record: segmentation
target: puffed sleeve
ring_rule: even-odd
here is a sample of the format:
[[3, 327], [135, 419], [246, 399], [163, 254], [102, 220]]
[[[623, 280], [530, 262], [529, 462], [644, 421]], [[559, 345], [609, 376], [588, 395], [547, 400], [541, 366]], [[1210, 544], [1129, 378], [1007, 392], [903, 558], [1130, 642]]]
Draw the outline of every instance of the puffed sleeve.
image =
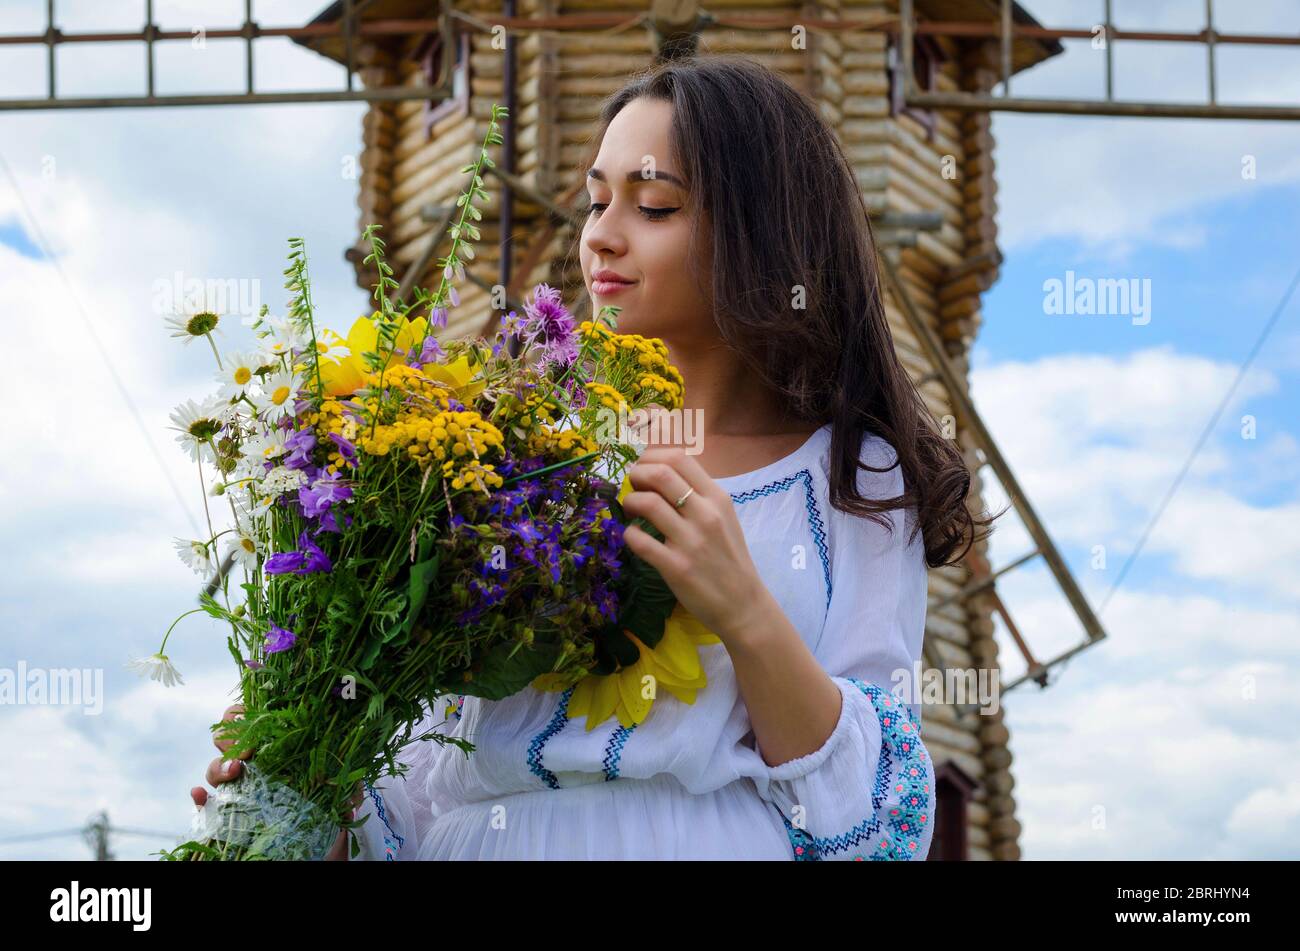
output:
[[[894, 524], [892, 534], [877, 522], [828, 507], [832, 561], [831, 603], [813, 653], [842, 692], [840, 716], [832, 734], [819, 750], [770, 768], [758, 783], [760, 795], [775, 806], [783, 817], [799, 860], [924, 860], [932, 840], [934, 791], [933, 764], [920, 736], [921, 706], [913, 688], [913, 663], [920, 659], [926, 612], [927, 570], [920, 532], [909, 541], [916, 509], [895, 509], [883, 514]], [[858, 488], [865, 498], [891, 498], [903, 492], [901, 466], [884, 473], [858, 471]], [[887, 441], [868, 434], [860, 457], [875, 467], [893, 463], [896, 455]]]
[[[367, 817], [365, 823], [354, 831], [360, 846], [356, 861], [414, 861], [420, 853], [421, 840], [436, 817], [434, 806], [427, 793], [427, 779], [433, 760], [444, 747], [435, 741], [413, 739], [402, 748], [395, 759], [409, 767], [402, 776], [383, 775], [375, 784], [365, 784], [363, 802], [354, 815], [357, 820]], [[456, 713], [459, 698], [454, 695], [437, 696], [422, 721], [413, 728], [410, 735], [416, 737], [433, 730], [448, 732]]]

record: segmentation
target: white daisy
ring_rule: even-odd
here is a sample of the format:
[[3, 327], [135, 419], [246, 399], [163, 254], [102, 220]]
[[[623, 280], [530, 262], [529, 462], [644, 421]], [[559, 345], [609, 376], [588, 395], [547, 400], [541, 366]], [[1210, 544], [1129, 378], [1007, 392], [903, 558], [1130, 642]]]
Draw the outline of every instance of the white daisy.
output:
[[221, 386], [219, 393], [224, 398], [228, 400], [236, 399], [248, 389], [254, 381], [257, 372], [264, 362], [260, 354], [250, 353], [238, 353], [227, 357], [224, 363], [224, 368], [216, 374], [215, 379]]
[[351, 352], [344, 339], [337, 334], [327, 328], [322, 328], [316, 338], [316, 348], [319, 360], [326, 361], [340, 361], [349, 356]]
[[266, 317], [259, 332], [261, 349], [274, 356], [288, 356], [292, 350], [304, 351], [310, 348], [310, 338], [302, 333], [285, 318], [275, 317]]
[[191, 313], [167, 316], [164, 321], [166, 326], [173, 331], [171, 336], [182, 338], [183, 343], [187, 345], [195, 340], [216, 332], [220, 321], [220, 316], [211, 310], [199, 309]]
[[147, 658], [130, 660], [125, 666], [130, 669], [143, 675], [148, 674], [153, 680], [162, 682], [166, 686], [170, 687], [176, 684], [183, 684], [182, 678], [167, 656], [160, 653], [156, 653]]
[[261, 385], [261, 392], [249, 395], [258, 409], [259, 416], [267, 422], [274, 422], [283, 417], [293, 415], [296, 394], [302, 387], [302, 379], [299, 374], [285, 370], [280, 370], [265, 379]]
[[243, 531], [237, 531], [232, 540], [228, 542], [228, 554], [233, 553], [237, 562], [250, 572], [256, 572], [258, 568], [258, 557], [261, 552], [255, 538]]
[[213, 570], [214, 566], [209, 548], [201, 541], [178, 538], [172, 539], [178, 555], [185, 564], [201, 576], [207, 576]]
[[287, 452], [287, 448], [285, 444], [286, 432], [278, 429], [274, 429], [254, 436], [246, 441], [241, 447], [241, 451], [251, 464], [251, 474], [261, 475], [265, 471], [262, 467], [262, 463], [272, 461]]
[[218, 397], [199, 403], [189, 400], [177, 407], [170, 417], [180, 434], [176, 441], [186, 448], [194, 461], [215, 460], [212, 444], [225, 424], [231, 407], [226, 400]]

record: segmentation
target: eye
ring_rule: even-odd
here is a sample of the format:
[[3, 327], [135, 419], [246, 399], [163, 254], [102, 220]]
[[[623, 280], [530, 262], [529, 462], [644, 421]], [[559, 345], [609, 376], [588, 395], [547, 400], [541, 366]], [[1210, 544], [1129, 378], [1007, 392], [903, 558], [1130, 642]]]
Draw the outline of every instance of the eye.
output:
[[[639, 211], [649, 220], [662, 220], [680, 209], [679, 207], [659, 208], [651, 208], [643, 206], [638, 206]], [[598, 216], [608, 205], [608, 203], [594, 203], [590, 203], [589, 214], [593, 216]]]
[[661, 208], [648, 208], [643, 206], [639, 206], [639, 210], [648, 218], [652, 220], [662, 220], [679, 209], [677, 207]]

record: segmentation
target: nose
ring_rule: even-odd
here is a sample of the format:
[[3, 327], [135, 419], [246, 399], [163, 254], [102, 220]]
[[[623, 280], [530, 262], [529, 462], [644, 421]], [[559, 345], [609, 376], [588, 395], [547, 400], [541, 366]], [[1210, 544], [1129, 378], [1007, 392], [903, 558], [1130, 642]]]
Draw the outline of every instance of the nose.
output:
[[605, 259], [621, 256], [627, 252], [627, 238], [610, 203], [598, 217], [588, 214], [583, 241], [588, 251], [593, 254]]

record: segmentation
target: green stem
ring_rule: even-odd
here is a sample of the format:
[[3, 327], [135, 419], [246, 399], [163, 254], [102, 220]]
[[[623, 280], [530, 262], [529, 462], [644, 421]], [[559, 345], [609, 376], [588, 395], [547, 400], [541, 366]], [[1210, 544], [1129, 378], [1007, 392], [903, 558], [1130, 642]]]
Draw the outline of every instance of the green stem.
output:
[[204, 335], [208, 340], [212, 349], [217, 362], [219, 369], [224, 369], [220, 359], [219, 353], [217, 349], [214, 341], [210, 333]]
[[207, 609], [203, 607], [191, 610], [184, 613], [175, 619], [165, 634], [158, 653], [163, 654], [167, 640], [170, 634], [180, 620], [191, 614], [202, 612], [206, 612]]

